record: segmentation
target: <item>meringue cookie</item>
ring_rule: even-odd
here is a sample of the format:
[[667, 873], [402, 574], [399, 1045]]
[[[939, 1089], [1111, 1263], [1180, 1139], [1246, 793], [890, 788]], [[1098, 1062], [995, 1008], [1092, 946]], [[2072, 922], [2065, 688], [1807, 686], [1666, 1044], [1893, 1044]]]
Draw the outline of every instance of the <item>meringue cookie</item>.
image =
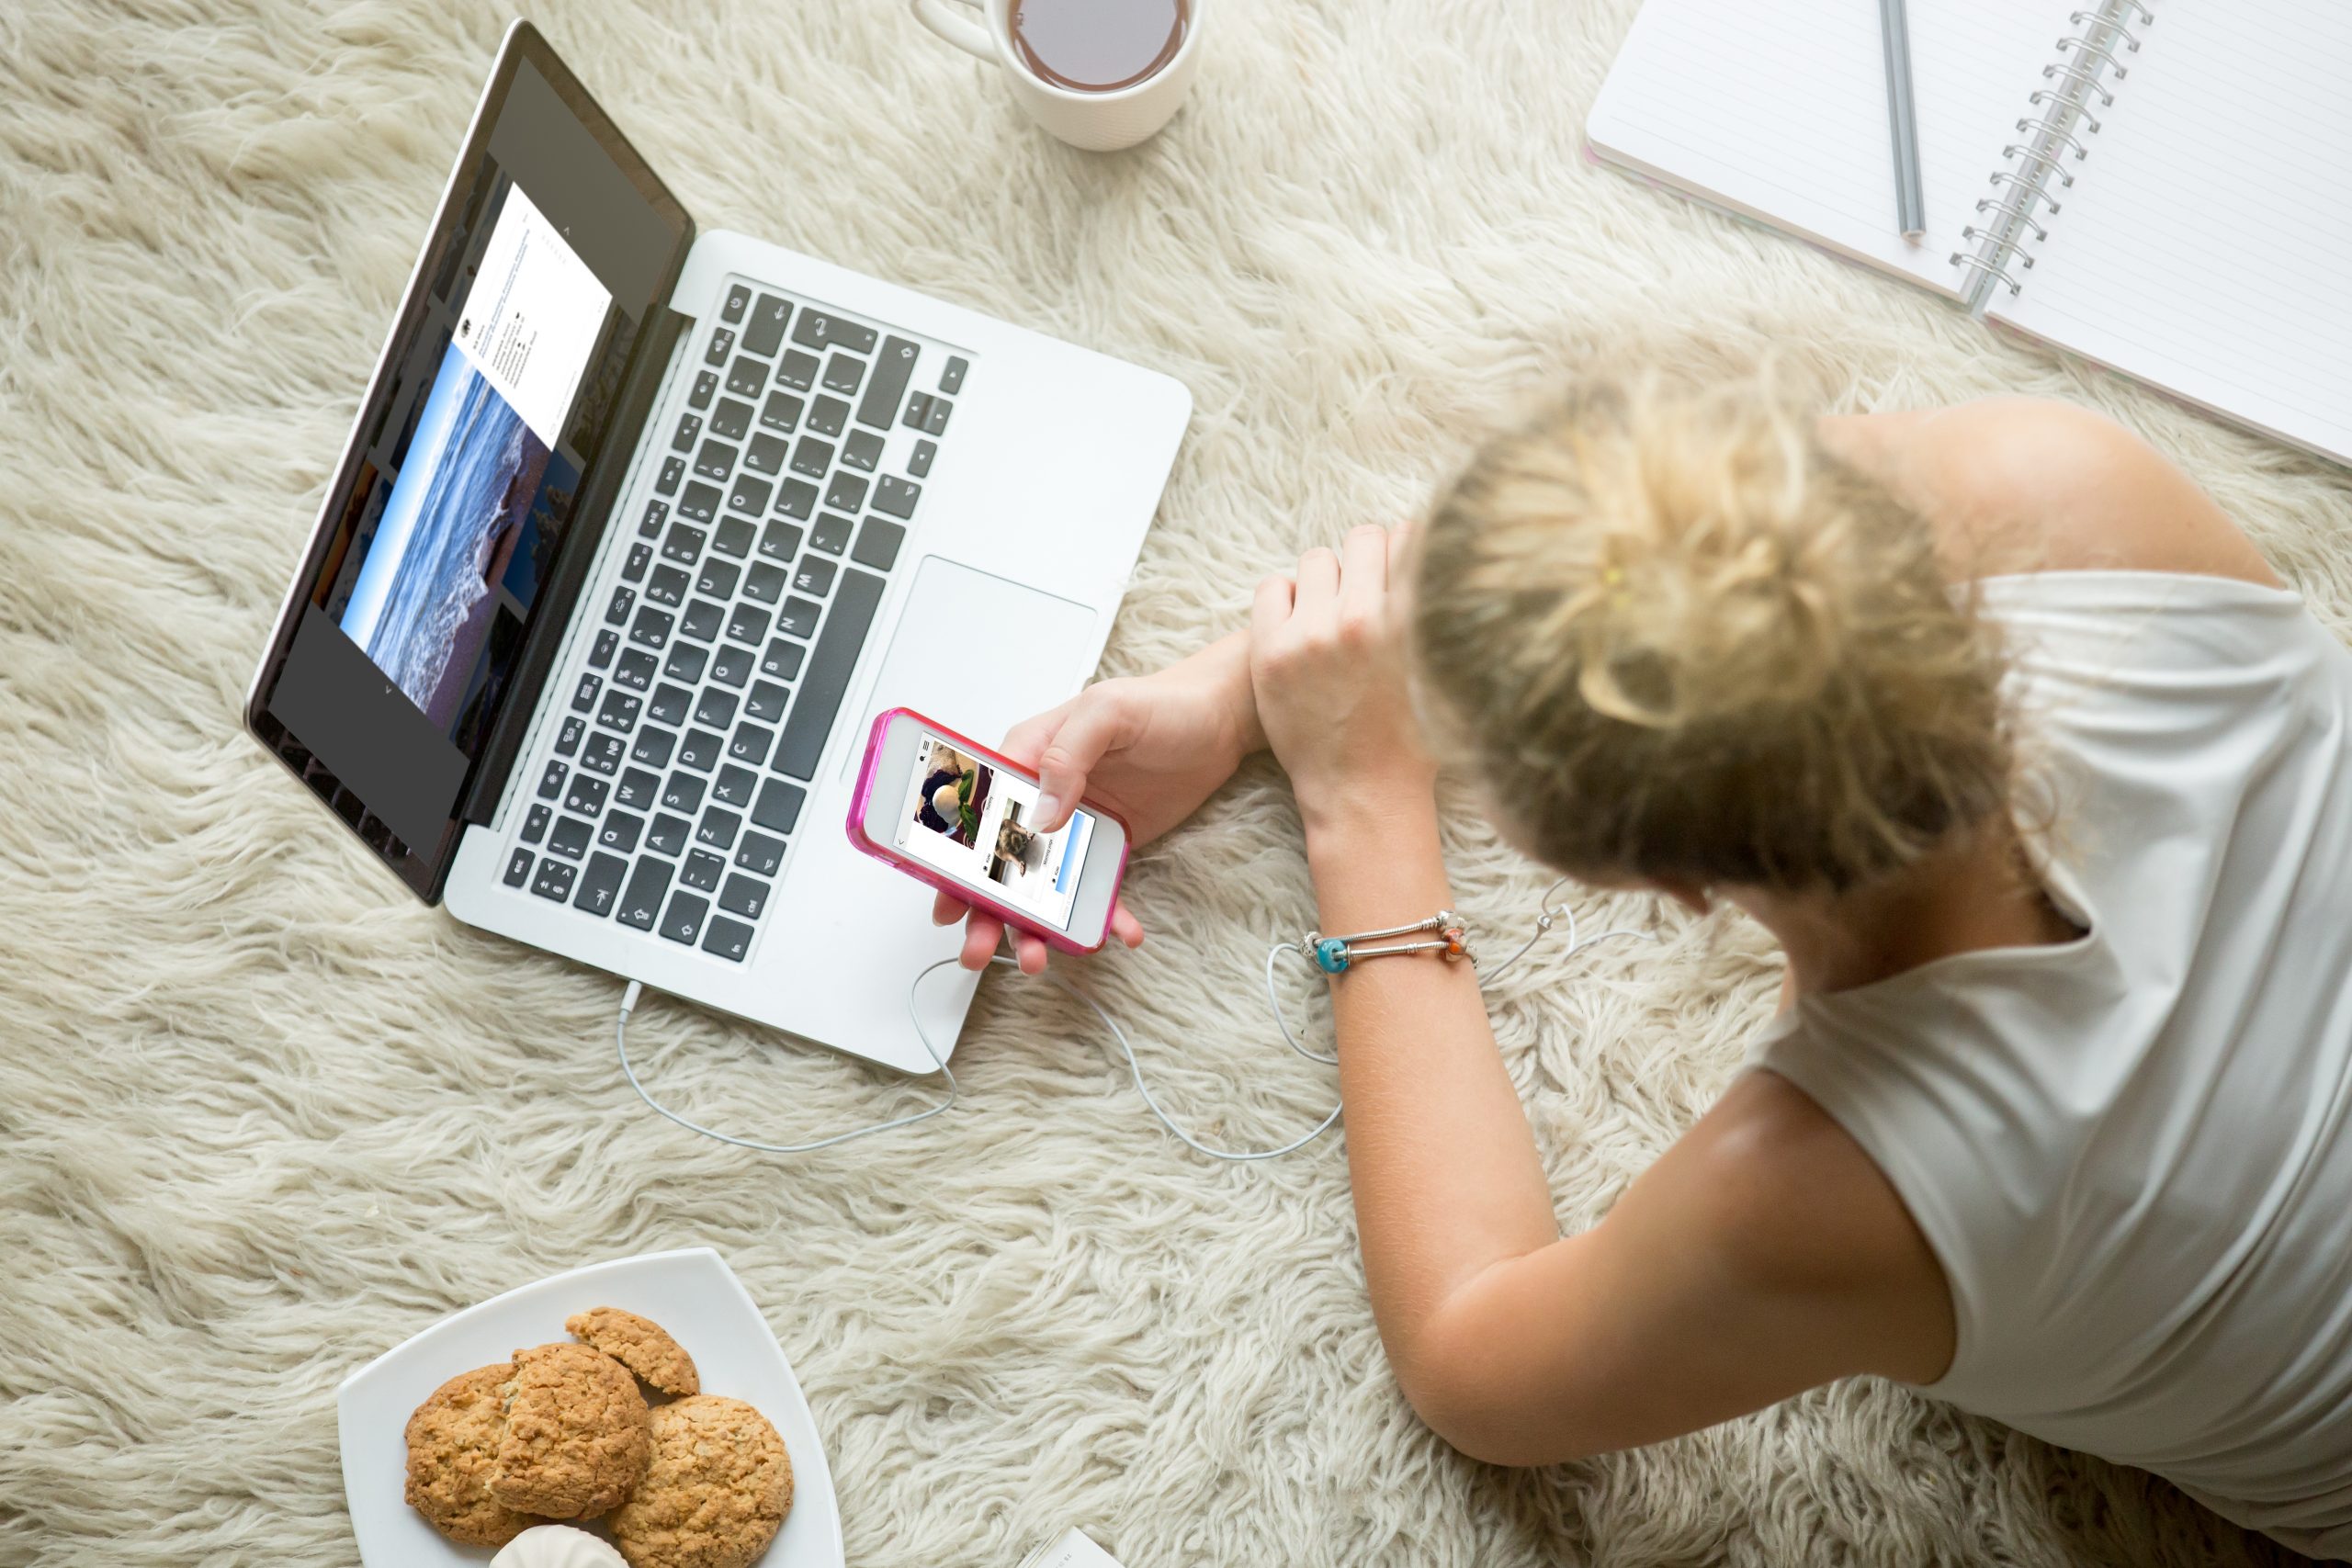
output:
[[605, 1540], [570, 1526], [550, 1524], [528, 1529], [517, 1536], [492, 1560], [491, 1568], [628, 1568], [626, 1560]]

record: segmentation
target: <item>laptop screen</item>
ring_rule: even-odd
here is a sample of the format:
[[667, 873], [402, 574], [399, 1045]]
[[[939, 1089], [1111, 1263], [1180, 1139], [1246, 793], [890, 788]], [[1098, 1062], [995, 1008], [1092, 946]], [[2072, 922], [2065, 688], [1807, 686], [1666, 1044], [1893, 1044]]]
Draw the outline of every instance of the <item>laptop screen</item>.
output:
[[331, 774], [336, 808], [429, 897], [456, 840], [458, 803], [498, 717], [589, 474], [605, 456], [625, 464], [634, 433], [614, 430], [616, 405], [637, 344], [682, 255], [688, 226], [634, 157], [528, 28], [518, 28], [493, 78], [476, 135], [461, 160], [328, 508], [299, 600], [280, 631], [284, 660], [256, 705], [308, 754], [304, 775]]

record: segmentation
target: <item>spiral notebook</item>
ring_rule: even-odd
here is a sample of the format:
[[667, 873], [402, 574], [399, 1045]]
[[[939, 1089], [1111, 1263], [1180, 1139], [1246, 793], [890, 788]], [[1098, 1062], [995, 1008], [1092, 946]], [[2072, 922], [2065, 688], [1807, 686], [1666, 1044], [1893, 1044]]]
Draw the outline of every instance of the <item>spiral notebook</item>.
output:
[[1877, 7], [1865, 0], [1646, 0], [1587, 123], [1593, 156], [1884, 271], [1907, 276], [2000, 322], [2341, 463], [2352, 464], [2352, 6], [2322, 0], [1909, 0], [1911, 54], [1928, 226], [1924, 243], [1898, 236]]

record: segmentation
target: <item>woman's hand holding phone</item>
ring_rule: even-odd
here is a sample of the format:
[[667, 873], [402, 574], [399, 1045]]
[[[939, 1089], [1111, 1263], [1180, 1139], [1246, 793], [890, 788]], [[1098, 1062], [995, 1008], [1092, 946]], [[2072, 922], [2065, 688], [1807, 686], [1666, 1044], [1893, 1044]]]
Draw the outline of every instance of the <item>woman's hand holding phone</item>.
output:
[[[1230, 777], [1244, 758], [1266, 745], [1251, 690], [1248, 635], [1237, 633], [1151, 676], [1102, 681], [1061, 705], [1015, 726], [1000, 748], [1009, 760], [1037, 773], [1041, 788], [1036, 828], [1045, 833], [1059, 829], [1083, 796], [1124, 818], [1136, 844], [1148, 842], [1182, 822]], [[943, 925], [969, 917], [961, 964], [982, 969], [1001, 944], [1005, 927], [997, 919], [942, 892], [935, 901], [934, 920]], [[1042, 940], [1025, 931], [1013, 931], [1016, 954], [1023, 973], [1042, 972], [1050, 951]], [[1143, 928], [1123, 904], [1112, 912], [1111, 931], [1131, 949], [1143, 941]]]

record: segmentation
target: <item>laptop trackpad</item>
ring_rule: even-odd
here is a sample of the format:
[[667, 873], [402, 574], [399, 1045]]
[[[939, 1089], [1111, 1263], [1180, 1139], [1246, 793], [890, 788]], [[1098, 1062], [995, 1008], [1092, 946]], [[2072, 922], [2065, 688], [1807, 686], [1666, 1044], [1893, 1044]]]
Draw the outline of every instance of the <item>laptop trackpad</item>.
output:
[[1080, 667], [1096, 620], [1093, 609], [936, 556], [923, 558], [859, 723], [857, 744], [844, 755], [843, 778], [854, 778], [875, 715], [890, 707], [909, 707], [984, 745], [995, 746], [1014, 723], [1067, 700], [1090, 672]]

